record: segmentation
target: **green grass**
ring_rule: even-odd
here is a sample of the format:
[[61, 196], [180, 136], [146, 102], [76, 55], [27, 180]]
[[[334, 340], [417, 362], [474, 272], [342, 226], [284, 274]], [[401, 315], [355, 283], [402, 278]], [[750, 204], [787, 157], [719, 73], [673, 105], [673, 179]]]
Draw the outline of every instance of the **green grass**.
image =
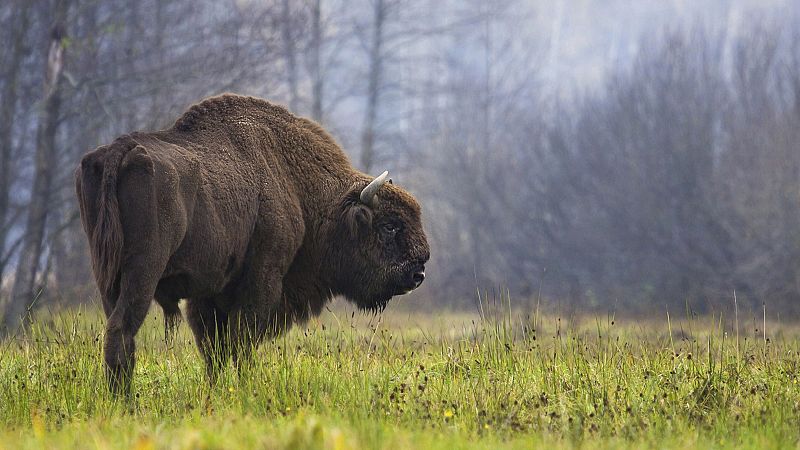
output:
[[461, 313], [419, 314], [390, 311], [379, 317], [365, 317], [341, 307], [259, 348], [254, 364], [239, 372], [230, 366], [212, 388], [206, 381], [204, 368], [185, 324], [172, 345], [164, 343], [160, 314], [153, 311], [139, 335], [133, 402], [117, 401], [106, 393], [101, 357], [103, 321], [97, 310], [73, 310], [38, 318], [23, 337], [0, 342], [0, 448], [352, 448], [639, 448], [646, 447], [669, 448], [800, 448], [800, 329], [792, 324], [768, 323], [766, 335], [760, 318], [740, 327], [710, 317], [687, 320], [542, 317], [528, 318], [506, 312], [482, 318]]

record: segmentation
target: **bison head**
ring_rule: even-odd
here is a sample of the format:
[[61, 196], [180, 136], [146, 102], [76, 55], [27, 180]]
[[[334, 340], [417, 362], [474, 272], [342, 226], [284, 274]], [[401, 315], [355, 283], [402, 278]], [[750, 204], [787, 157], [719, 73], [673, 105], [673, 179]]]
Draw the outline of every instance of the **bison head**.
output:
[[394, 185], [387, 179], [388, 171], [373, 180], [364, 179], [356, 183], [341, 201], [336, 246], [338, 273], [336, 283], [338, 292], [354, 302], [359, 308], [374, 311], [382, 310], [393, 296], [405, 294], [417, 288], [425, 278], [424, 265], [429, 260], [429, 247], [422, 226], [419, 204], [408, 192]]

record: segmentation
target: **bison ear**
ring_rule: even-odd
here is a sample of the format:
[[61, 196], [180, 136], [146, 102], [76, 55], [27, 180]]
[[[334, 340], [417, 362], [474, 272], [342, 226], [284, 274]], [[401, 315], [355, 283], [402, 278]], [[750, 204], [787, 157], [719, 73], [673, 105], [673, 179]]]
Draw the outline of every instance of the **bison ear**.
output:
[[371, 228], [373, 215], [371, 209], [364, 205], [359, 203], [352, 203], [347, 208], [343, 217], [351, 238], [355, 239], [361, 235], [367, 234]]

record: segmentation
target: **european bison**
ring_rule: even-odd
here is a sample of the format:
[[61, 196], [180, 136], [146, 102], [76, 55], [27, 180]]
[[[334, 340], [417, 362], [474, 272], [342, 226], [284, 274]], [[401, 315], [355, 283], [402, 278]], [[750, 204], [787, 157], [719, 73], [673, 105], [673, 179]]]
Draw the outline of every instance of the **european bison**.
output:
[[386, 172], [374, 179], [354, 169], [334, 139], [317, 124], [261, 99], [228, 94], [209, 98], [191, 107], [167, 130], [127, 134], [85, 155], [76, 171], [76, 187], [84, 230], [91, 248], [93, 268], [107, 319], [104, 356], [111, 391], [128, 393], [134, 364], [135, 336], [155, 298], [171, 322], [180, 317], [178, 300], [187, 299], [186, 316], [213, 381], [216, 364], [244, 355], [258, 342], [314, 315], [334, 296], [342, 295], [364, 310], [382, 310], [392, 296], [404, 294], [418, 287], [424, 279], [424, 264], [429, 258], [429, 249], [421, 222], [419, 205], [409, 193], [388, 181]]

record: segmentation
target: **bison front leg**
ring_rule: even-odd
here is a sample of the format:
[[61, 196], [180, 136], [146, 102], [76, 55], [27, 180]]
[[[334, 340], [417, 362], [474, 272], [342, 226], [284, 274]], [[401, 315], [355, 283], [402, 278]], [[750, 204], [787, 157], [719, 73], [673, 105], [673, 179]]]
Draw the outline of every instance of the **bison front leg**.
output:
[[[230, 343], [234, 362], [240, 371], [249, 364], [254, 350], [268, 333], [273, 335], [283, 330], [279, 325], [291, 325], [290, 321], [282, 321], [275, 318], [283, 316], [293, 318], [290, 306], [283, 303], [283, 279], [289, 268], [302, 241], [303, 227], [302, 221], [291, 221], [290, 217], [301, 217], [301, 211], [281, 209], [287, 206], [267, 202], [260, 206], [260, 211], [269, 211], [256, 225], [248, 252], [250, 257], [242, 264], [246, 269], [240, 281], [233, 291], [233, 307], [229, 313]], [[274, 240], [273, 236], [281, 236]], [[281, 222], [278, 218], [286, 219]]]
[[262, 313], [251, 305], [247, 304], [233, 312], [229, 318], [230, 342], [232, 356], [234, 364], [241, 373], [242, 367], [247, 367], [252, 361], [252, 355], [255, 349], [264, 337], [264, 318]]
[[231, 351], [234, 363], [239, 371], [252, 362], [252, 355], [255, 349], [267, 335], [277, 335], [275, 313], [283, 308], [277, 307], [282, 297], [282, 276], [278, 274], [266, 274], [256, 282], [245, 285], [237, 302], [237, 307], [229, 316]]
[[216, 304], [224, 303], [213, 297], [202, 299], [190, 299], [187, 304], [187, 320], [194, 334], [196, 343], [206, 363], [207, 372], [210, 383], [214, 383], [218, 371], [228, 360], [230, 353], [229, 341], [228, 314], [216, 307]]

